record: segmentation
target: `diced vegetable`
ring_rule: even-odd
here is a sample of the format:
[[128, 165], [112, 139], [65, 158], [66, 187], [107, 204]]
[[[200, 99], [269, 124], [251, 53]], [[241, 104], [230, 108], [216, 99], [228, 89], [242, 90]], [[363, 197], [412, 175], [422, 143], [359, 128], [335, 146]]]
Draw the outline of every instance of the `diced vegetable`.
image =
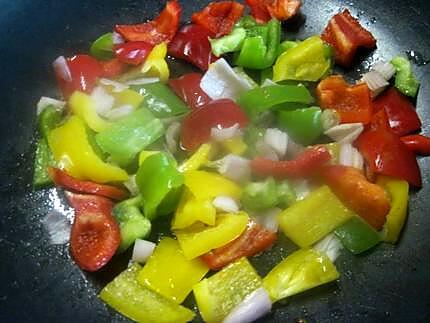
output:
[[155, 77], [159, 79], [161, 83], [165, 83], [169, 80], [170, 72], [169, 67], [166, 61], [167, 49], [167, 44], [163, 42], [153, 47], [152, 51], [148, 55], [141, 69], [141, 73], [146, 77]]
[[65, 108], [66, 102], [48, 97], [42, 96], [38, 102], [37, 105], [37, 114], [38, 116], [42, 113], [44, 109], [51, 106], [55, 108], [55, 110], [60, 111], [58, 112], [63, 112], [64, 108]]
[[401, 141], [406, 145], [408, 149], [414, 152], [415, 154], [425, 156], [429, 156], [430, 154], [430, 138], [422, 135], [407, 135], [409, 136], [405, 136], [401, 137]]
[[210, 163], [207, 166], [216, 168], [219, 173], [224, 176], [234, 181], [239, 182], [244, 182], [249, 179], [250, 175], [250, 165], [249, 167], [250, 162], [248, 159], [232, 154], [228, 154], [221, 159]]
[[156, 244], [150, 241], [138, 239], [136, 239], [134, 243], [133, 251], [131, 260], [137, 262], [142, 263], [146, 263], [147, 259], [152, 255], [156, 246]]
[[323, 133], [328, 136], [332, 139], [339, 143], [351, 143], [355, 141], [362, 132], [364, 128], [362, 123], [345, 123], [332, 127]]
[[248, 210], [252, 210], [256, 211], [261, 210], [272, 208], [278, 204], [278, 195], [277, 186], [273, 178], [269, 177], [266, 181], [262, 182], [256, 182], [250, 183], [245, 186], [241, 196], [241, 202], [244, 208]]
[[215, 210], [226, 213], [235, 213], [239, 212], [239, 206], [237, 202], [233, 199], [227, 196], [218, 196], [212, 201], [212, 205], [217, 209]]
[[363, 168], [363, 158], [358, 150], [349, 143], [343, 143], [339, 145], [338, 163], [339, 165], [348, 166], [356, 168], [360, 170], [364, 169]]
[[366, 83], [369, 88], [372, 97], [375, 97], [382, 93], [389, 84], [385, 78], [379, 73], [375, 71], [371, 70], [363, 75], [362, 80]]
[[382, 61], [378, 61], [372, 65], [371, 70], [379, 73], [388, 81], [389, 80], [393, 77], [396, 72], [396, 71], [393, 65], [389, 62]]
[[212, 154], [213, 154], [214, 148], [211, 144], [203, 144], [181, 165], [180, 165], [178, 169], [182, 172], [197, 170], [201, 167], [208, 163]]
[[126, 64], [133, 65], [138, 65], [144, 62], [153, 48], [153, 44], [143, 41], [130, 41], [125, 43], [119, 44], [114, 46], [115, 54], [119, 61]]
[[97, 59], [106, 60], [110, 59], [114, 57], [113, 46], [114, 46], [113, 41], [113, 33], [107, 33], [102, 35], [93, 42], [90, 48], [90, 54]]
[[55, 166], [55, 161], [48, 144], [46, 138], [40, 138], [37, 142], [36, 146], [36, 150], [34, 163], [33, 184], [36, 188], [43, 187], [49, 185], [53, 182], [52, 181], [47, 170], [48, 166]]
[[211, 48], [214, 55], [218, 57], [226, 53], [238, 51], [242, 46], [247, 34], [244, 28], [239, 27], [233, 29], [231, 33], [223, 37], [214, 39], [210, 39]]
[[201, 107], [205, 105], [211, 101], [211, 99], [202, 89], [200, 85], [203, 76], [198, 73], [188, 73], [176, 79], [169, 79], [169, 85], [176, 94], [192, 109]]
[[409, 62], [407, 58], [401, 56], [397, 56], [391, 60], [391, 64], [395, 67], [396, 71], [395, 83], [395, 87], [401, 92], [406, 95], [412, 97], [416, 97], [420, 84], [416, 78], [413, 72], [411, 63]]
[[340, 250], [343, 249], [343, 246], [339, 239], [337, 238], [335, 234], [331, 233], [324, 238], [317, 242], [312, 248], [317, 251], [324, 254], [334, 263], [340, 254]]
[[271, 17], [282, 21], [291, 18], [296, 15], [300, 8], [303, 1], [299, 0], [246, 0], [246, 2], [250, 8], [253, 17], [260, 23], [268, 21]]
[[56, 109], [54, 105], [50, 105], [46, 107], [45, 107], [41, 113], [39, 114], [38, 121], [38, 130], [40, 134], [40, 136], [47, 140], [50, 132], [53, 129], [58, 126], [62, 118], [62, 113]]

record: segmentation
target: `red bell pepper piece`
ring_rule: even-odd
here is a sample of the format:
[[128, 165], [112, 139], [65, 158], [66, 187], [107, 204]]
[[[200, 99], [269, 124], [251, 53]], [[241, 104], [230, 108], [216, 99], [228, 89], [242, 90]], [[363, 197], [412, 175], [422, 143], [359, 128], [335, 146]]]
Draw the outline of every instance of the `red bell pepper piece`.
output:
[[422, 185], [420, 170], [414, 154], [400, 139], [397, 135], [390, 131], [380, 129], [378, 130], [368, 130], [363, 132], [357, 139], [355, 143], [371, 172], [384, 175], [400, 178], [408, 181], [411, 185], [419, 187]]
[[123, 73], [126, 69], [128, 65], [122, 62], [117, 58], [114, 58], [106, 61], [100, 61], [103, 71], [103, 75], [101, 76], [108, 78], [114, 78], [118, 76]]
[[266, 1], [264, 0], [245, 0], [246, 4], [250, 7], [251, 13], [251, 14], [258, 23], [264, 23], [268, 22], [271, 18], [271, 16], [266, 6]]
[[138, 65], [144, 62], [154, 46], [151, 44], [144, 41], [132, 41], [120, 44], [114, 46], [116, 56], [118, 60], [124, 63], [132, 65]]
[[277, 234], [264, 228], [254, 221], [250, 221], [244, 233], [243, 233], [236, 239], [226, 245], [219, 248], [215, 249], [200, 257], [207, 265], [211, 270], [218, 270], [242, 257], [251, 257], [271, 247], [277, 239]]
[[391, 129], [385, 109], [380, 109], [380, 110], [373, 114], [369, 123], [366, 128], [366, 132], [368, 130], [380, 130], [391, 131]]
[[353, 85], [349, 85], [341, 75], [333, 75], [321, 81], [317, 87], [317, 96], [321, 108], [328, 108], [336, 110], [339, 114], [341, 123], [352, 123], [359, 122], [366, 124], [370, 121], [372, 114], [372, 107], [369, 87], [364, 83]]
[[221, 99], [212, 101], [200, 108], [192, 111], [191, 113], [186, 116], [182, 124], [181, 133], [181, 142], [183, 147], [188, 150], [193, 150], [197, 148], [202, 144], [210, 140], [211, 132], [211, 128], [215, 127], [222, 128], [229, 128], [237, 123], [241, 128], [246, 126], [248, 122], [248, 119], [246, 115], [236, 103], [229, 99]]
[[70, 72], [70, 79], [65, 79], [62, 72], [56, 69], [55, 72], [58, 84], [66, 100], [74, 91], [80, 91], [90, 93], [96, 84], [97, 79], [103, 75], [103, 69], [99, 62], [94, 58], [88, 55], [77, 55], [67, 59], [67, 66]]
[[301, 6], [301, 0], [246, 0], [247, 5], [251, 8], [251, 15], [255, 18], [258, 23], [264, 23], [268, 22], [271, 18], [275, 18], [281, 21], [286, 20], [296, 15]]
[[199, 108], [209, 103], [212, 99], [201, 89], [200, 84], [202, 77], [202, 75], [198, 73], [188, 73], [176, 79], [169, 79], [169, 85], [176, 94], [193, 109]]
[[390, 209], [390, 201], [383, 188], [375, 184], [369, 182], [361, 171], [355, 168], [339, 165], [329, 165], [322, 168], [320, 173], [324, 181], [344, 204], [364, 219], [373, 227], [377, 230], [382, 229], [388, 213]]
[[416, 131], [421, 128], [421, 122], [412, 103], [406, 97], [393, 87], [392, 87], [373, 101], [373, 107], [375, 112], [384, 109], [387, 115], [390, 127], [395, 134], [402, 136]]
[[48, 167], [48, 172], [51, 178], [55, 184], [69, 190], [72, 190], [81, 193], [85, 193], [92, 194], [109, 198], [115, 200], [123, 200], [128, 196], [127, 192], [117, 187], [108, 185], [95, 183], [90, 181], [83, 181], [76, 179], [69, 175], [64, 171], [57, 168]]
[[422, 135], [407, 135], [409, 136], [405, 136], [401, 137], [401, 140], [407, 147], [409, 149], [416, 154], [426, 156], [430, 156], [430, 138]]
[[71, 255], [81, 269], [89, 271], [96, 271], [108, 263], [116, 251], [121, 242], [120, 230], [118, 225], [112, 215], [113, 202], [104, 197], [93, 195], [83, 195], [66, 192], [66, 196], [70, 204], [75, 209], [75, 219], [72, 227], [70, 241]]
[[144, 23], [133, 25], [115, 25], [115, 31], [119, 33], [122, 37], [128, 41], [144, 41], [153, 45], [156, 45], [162, 42], [168, 42], [173, 39], [179, 27], [182, 9], [178, 1], [176, 0], [170, 0], [157, 18], [151, 21]]
[[315, 146], [317, 147], [312, 147], [305, 150], [297, 156], [295, 160], [277, 161], [258, 157], [251, 161], [251, 169], [254, 174], [261, 176], [272, 176], [278, 179], [307, 177], [316, 172], [319, 168], [331, 159], [331, 156], [328, 150], [322, 146]]
[[217, 60], [217, 57], [213, 55], [210, 43], [208, 39], [210, 36], [210, 32], [205, 28], [201, 26], [192, 24], [183, 27], [169, 44], [168, 49], [169, 54], [176, 58], [183, 59], [205, 71], [208, 69], [209, 64]]
[[211, 32], [212, 38], [217, 38], [226, 35], [230, 33], [235, 23], [240, 19], [242, 15], [244, 10], [244, 6], [238, 2], [232, 1], [222, 1], [218, 2], [212, 2], [207, 5], [202, 11], [197, 12], [192, 15], [192, 22], [205, 28]]
[[374, 48], [376, 47], [376, 40], [371, 33], [361, 26], [357, 19], [351, 16], [350, 11], [346, 9], [341, 13], [336, 14], [329, 22], [321, 36], [322, 39], [333, 47], [335, 51], [335, 56], [336, 62], [340, 65], [348, 67], [351, 64], [356, 52], [359, 47]]

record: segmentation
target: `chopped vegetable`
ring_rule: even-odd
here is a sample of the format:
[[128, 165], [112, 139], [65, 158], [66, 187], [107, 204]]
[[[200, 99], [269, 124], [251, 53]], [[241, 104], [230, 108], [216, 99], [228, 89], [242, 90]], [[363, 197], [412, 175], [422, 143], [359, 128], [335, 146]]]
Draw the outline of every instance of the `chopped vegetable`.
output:
[[378, 61], [372, 65], [371, 70], [372, 71], [378, 72], [380, 74], [388, 81], [389, 80], [393, 77], [396, 72], [396, 71], [393, 65], [389, 62], [382, 61]]
[[49, 134], [51, 130], [58, 126], [62, 118], [62, 113], [55, 108], [54, 106], [50, 105], [46, 107], [45, 107], [41, 113], [39, 114], [38, 121], [38, 130], [40, 134], [44, 139], [48, 139]]
[[245, 209], [249, 210], [254, 211], [262, 210], [274, 207], [278, 204], [278, 194], [277, 187], [276, 183], [272, 177], [270, 177], [263, 182], [254, 182], [250, 183], [245, 186], [241, 196], [241, 202]]
[[345, 123], [330, 128], [325, 131], [324, 130], [324, 134], [328, 136], [332, 139], [339, 143], [351, 143], [355, 141], [362, 132], [364, 128], [362, 123]]
[[363, 158], [358, 150], [349, 143], [343, 143], [339, 145], [338, 162], [338, 164], [344, 166], [348, 166], [356, 168], [360, 170], [364, 169], [363, 168]]
[[153, 44], [143, 41], [130, 41], [125, 43], [116, 45], [114, 46], [116, 57], [122, 62], [131, 65], [138, 65], [144, 62], [153, 48]]
[[148, 55], [141, 69], [141, 73], [145, 75], [145, 77], [157, 77], [162, 83], [166, 83], [169, 79], [170, 73], [169, 67], [166, 60], [167, 50], [167, 44], [163, 42], [153, 47], [152, 51]]
[[192, 171], [193, 170], [197, 170], [201, 167], [208, 163], [212, 154], [213, 154], [214, 149], [213, 145], [209, 144], [203, 144], [181, 165], [180, 165], [178, 169], [182, 172]]
[[324, 254], [334, 263], [339, 256], [342, 248], [343, 250], [343, 246], [339, 239], [337, 238], [335, 234], [331, 233], [324, 238], [317, 242], [312, 248], [317, 251]]
[[113, 45], [114, 47], [113, 38], [113, 33], [107, 33], [102, 35], [94, 41], [90, 48], [90, 54], [94, 57], [101, 60], [105, 60], [112, 59], [114, 56]]
[[417, 155], [428, 156], [430, 155], [430, 138], [426, 136], [420, 135], [407, 135], [409, 136], [405, 136], [401, 137], [401, 140], [407, 147], [409, 149]]
[[397, 56], [391, 60], [391, 64], [395, 67], [396, 71], [395, 83], [395, 87], [401, 92], [405, 95], [412, 97], [416, 97], [420, 84], [416, 78], [413, 72], [411, 64], [407, 58], [401, 56]]
[[227, 128], [220, 129], [216, 127], [211, 128], [211, 139], [218, 142], [222, 142], [231, 139], [240, 135], [239, 125], [240, 124], [236, 123], [232, 126]]
[[198, 73], [191, 73], [183, 75], [179, 78], [169, 80], [169, 85], [176, 94], [192, 109], [201, 107], [205, 105], [211, 101], [210, 97], [204, 92], [200, 86], [202, 75]]
[[227, 196], [218, 196], [212, 201], [212, 205], [217, 209], [215, 210], [226, 213], [235, 213], [239, 212], [239, 206], [237, 202], [233, 199]]
[[137, 262], [142, 263], [146, 263], [147, 259], [152, 255], [156, 246], [155, 243], [146, 240], [136, 239], [134, 245], [132, 256], [131, 260]]
[[376, 97], [377, 96], [384, 91], [389, 84], [385, 78], [379, 73], [375, 71], [371, 70], [363, 75], [362, 80], [362, 81], [366, 83], [369, 88], [372, 97]]
[[66, 106], [66, 102], [48, 97], [42, 96], [38, 102], [37, 105], [37, 114], [38, 116], [42, 113], [44, 109], [51, 106], [55, 108], [56, 111], [62, 112]]
[[250, 178], [250, 165], [249, 167], [250, 161], [247, 159], [233, 154], [229, 154], [219, 160], [212, 162], [207, 165], [208, 166], [216, 168], [219, 173], [224, 176], [234, 181], [239, 182], [244, 182]]
[[265, 133], [264, 138], [264, 142], [275, 151], [277, 155], [281, 158], [285, 156], [287, 150], [288, 140], [288, 135], [284, 132], [276, 128], [268, 128]]
[[245, 28], [239, 27], [235, 27], [231, 33], [223, 37], [209, 40], [211, 45], [212, 52], [215, 56], [219, 57], [226, 53], [234, 52], [240, 50], [242, 46], [247, 34]]
[[245, 0], [246, 4], [250, 7], [252, 16], [256, 19], [257, 22], [262, 23], [267, 22], [271, 17], [282, 21], [290, 18], [296, 15], [299, 10], [301, 6], [301, 0]]
[[36, 150], [34, 162], [33, 185], [37, 188], [43, 187], [51, 184], [52, 181], [47, 170], [49, 166], [55, 166], [55, 161], [53, 156], [50, 150], [47, 140], [44, 138], [40, 138], [36, 144]]

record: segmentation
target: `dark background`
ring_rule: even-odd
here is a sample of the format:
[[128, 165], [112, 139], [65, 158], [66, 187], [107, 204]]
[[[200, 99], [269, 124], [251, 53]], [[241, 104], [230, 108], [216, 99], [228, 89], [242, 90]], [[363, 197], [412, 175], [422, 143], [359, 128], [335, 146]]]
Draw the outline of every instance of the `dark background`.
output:
[[[165, 4], [161, 1], [117, 1], [0, 0], [0, 141], [0, 322], [76, 322], [122, 322], [127, 321], [103, 304], [96, 296], [99, 290], [124, 264], [120, 259], [97, 275], [85, 275], [70, 260], [67, 246], [51, 246], [40, 221], [50, 209], [64, 209], [54, 190], [33, 192], [31, 186], [34, 145], [35, 106], [40, 96], [58, 96], [50, 63], [59, 55], [69, 56], [79, 52], [84, 52], [98, 35], [110, 31], [115, 23], [134, 23], [156, 15]], [[302, 294], [276, 305], [272, 313], [260, 321], [269, 322], [293, 322], [300, 318], [313, 322], [385, 322], [430, 322], [430, 211], [430, 190], [429, 179], [430, 159], [419, 159], [425, 188], [411, 194], [409, 218], [403, 237], [397, 246], [379, 245], [374, 252], [357, 257], [352, 256], [344, 251], [336, 263], [341, 275], [340, 281]], [[315, 1], [305, 0], [301, 16], [286, 26], [288, 33], [301, 38], [322, 31], [330, 17], [345, 6], [378, 38], [378, 49], [372, 53], [364, 53], [354, 69], [359, 71], [366, 70], [372, 62], [380, 58], [388, 59], [394, 55], [409, 50], [416, 50], [426, 57], [430, 57], [430, 2], [425, 0], [409, 0]], [[422, 85], [417, 101], [418, 111], [424, 123], [423, 132], [430, 135], [430, 95], [429, 90], [430, 66], [414, 66]], [[282, 244], [264, 256], [252, 260], [262, 275], [266, 273], [288, 250], [288, 244]], [[181, 0], [185, 19], [189, 18], [192, 12], [203, 7], [208, 1]], [[356, 73], [349, 73], [350, 78], [356, 77]]]

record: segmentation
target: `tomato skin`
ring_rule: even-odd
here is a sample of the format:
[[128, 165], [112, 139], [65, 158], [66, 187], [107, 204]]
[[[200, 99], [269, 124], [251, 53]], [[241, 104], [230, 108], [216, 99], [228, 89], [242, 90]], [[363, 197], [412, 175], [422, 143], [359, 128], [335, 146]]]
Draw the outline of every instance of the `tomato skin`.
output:
[[99, 196], [78, 194], [67, 192], [65, 193], [70, 205], [75, 209], [75, 219], [71, 229], [70, 243], [71, 255], [79, 267], [84, 270], [92, 272], [97, 271], [108, 263], [115, 253], [120, 244], [121, 239], [119, 226], [112, 215], [113, 202], [107, 198]]
[[138, 65], [144, 62], [151, 51], [153, 49], [153, 45], [144, 41], [132, 41], [116, 45], [114, 46], [116, 56], [120, 62], [131, 65]]
[[212, 101], [198, 109], [194, 110], [188, 115], [185, 118], [182, 124], [181, 131], [181, 142], [183, 147], [187, 150], [194, 150], [204, 143], [210, 140], [211, 132], [212, 127], [227, 128], [237, 124], [242, 128], [248, 124], [248, 118], [238, 105], [230, 99], [222, 99]]
[[201, 80], [203, 76], [199, 73], [188, 73], [176, 79], [169, 79], [169, 85], [176, 94], [192, 109], [196, 109], [201, 107], [205, 105], [211, 101], [211, 98], [201, 89], [200, 84]]
[[126, 70], [127, 66], [126, 64], [122, 62], [117, 58], [113, 58], [113, 59], [106, 61], [100, 61], [103, 71], [103, 77], [110, 78], [114, 78], [118, 76], [124, 72]]

